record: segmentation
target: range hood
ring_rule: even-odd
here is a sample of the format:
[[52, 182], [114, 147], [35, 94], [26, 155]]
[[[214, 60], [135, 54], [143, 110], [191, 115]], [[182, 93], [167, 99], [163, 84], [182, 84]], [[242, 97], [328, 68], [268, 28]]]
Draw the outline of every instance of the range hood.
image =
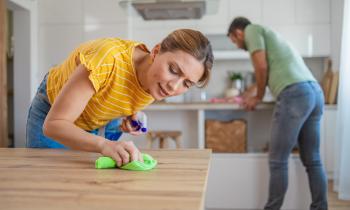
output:
[[165, 0], [143, 1], [139, 1], [131, 1], [131, 4], [142, 17], [146, 20], [160, 20], [181, 19], [200, 19], [206, 11], [206, 2], [203, 0]]

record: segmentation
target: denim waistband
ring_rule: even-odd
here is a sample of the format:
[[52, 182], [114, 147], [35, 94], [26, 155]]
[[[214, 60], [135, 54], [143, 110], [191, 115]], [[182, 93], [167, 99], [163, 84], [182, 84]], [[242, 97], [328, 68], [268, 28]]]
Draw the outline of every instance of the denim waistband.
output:
[[317, 92], [321, 93], [323, 91], [318, 83], [319, 82], [313, 81], [302, 81], [304, 82], [300, 82], [292, 84], [288, 86], [284, 89], [282, 91], [279, 95], [278, 97], [280, 97], [292, 94], [298, 92], [304, 92], [308, 90], [312, 90], [313, 92]]
[[38, 96], [48, 102], [49, 102], [47, 94], [47, 81], [48, 73], [46, 73], [46, 76], [45, 74], [44, 78], [40, 84], [38, 89], [37, 92], [37, 96]]

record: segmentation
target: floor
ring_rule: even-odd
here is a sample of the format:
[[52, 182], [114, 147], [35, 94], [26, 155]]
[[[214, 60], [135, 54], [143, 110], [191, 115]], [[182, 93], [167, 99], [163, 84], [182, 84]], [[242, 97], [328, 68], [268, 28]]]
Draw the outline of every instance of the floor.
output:
[[329, 206], [329, 210], [350, 210], [350, 201], [342, 201], [338, 200], [337, 195], [337, 193], [332, 190], [333, 188], [333, 183], [331, 182], [329, 182], [328, 198]]

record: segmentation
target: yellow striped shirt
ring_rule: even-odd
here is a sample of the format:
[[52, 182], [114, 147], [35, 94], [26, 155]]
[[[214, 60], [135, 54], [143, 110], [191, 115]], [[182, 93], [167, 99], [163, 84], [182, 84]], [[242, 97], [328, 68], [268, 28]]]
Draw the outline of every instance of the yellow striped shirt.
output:
[[128, 40], [124, 40], [116, 38], [105, 38], [91, 41], [83, 44], [73, 51], [69, 57], [60, 65], [52, 68], [49, 73], [47, 83], [47, 94], [50, 102], [52, 105], [59, 92], [77, 66], [75, 58], [79, 58], [81, 63], [89, 70], [89, 78], [96, 92], [88, 103], [83, 112], [75, 122], [77, 126], [85, 130], [92, 130], [100, 127], [106, 124], [113, 119], [131, 115], [141, 110], [154, 101], [153, 97], [142, 89], [137, 78], [133, 63], [132, 57], [135, 47], [139, 46], [148, 51], [146, 47], [141, 43]]

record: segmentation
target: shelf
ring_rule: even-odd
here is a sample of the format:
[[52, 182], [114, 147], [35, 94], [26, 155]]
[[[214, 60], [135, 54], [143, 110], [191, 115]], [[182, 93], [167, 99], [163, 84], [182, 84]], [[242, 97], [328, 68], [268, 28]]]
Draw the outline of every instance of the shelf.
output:
[[[249, 53], [246, 51], [241, 50], [237, 50], [231, 51], [227, 50], [225, 51], [213, 51], [214, 56], [214, 60], [241, 60], [250, 59]], [[305, 59], [314, 58], [322, 58], [329, 57], [329, 55], [303, 55], [301, 56]]]
[[236, 60], [243, 59], [249, 59], [250, 57], [248, 52], [241, 50], [236, 50], [234, 51], [215, 51], [213, 52], [214, 56], [214, 60], [233, 60], [238, 59]]

